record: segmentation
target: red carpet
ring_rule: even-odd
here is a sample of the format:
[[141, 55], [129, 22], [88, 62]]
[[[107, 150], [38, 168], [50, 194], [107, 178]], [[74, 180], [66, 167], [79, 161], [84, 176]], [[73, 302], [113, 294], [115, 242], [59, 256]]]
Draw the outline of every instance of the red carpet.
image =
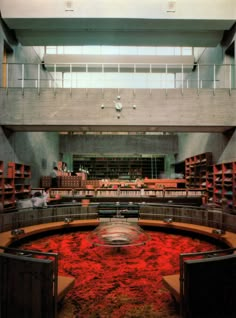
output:
[[105, 247], [92, 247], [87, 238], [88, 232], [75, 232], [66, 234], [59, 234], [37, 240], [30, 243], [25, 244], [20, 248], [59, 253], [59, 273], [66, 275], [71, 275], [76, 277], [75, 287], [68, 295], [73, 305], [74, 314], [69, 317], [90, 318], [109, 318], [162, 317], [159, 312], [166, 313], [174, 312], [173, 301], [168, 291], [163, 287], [162, 280], [163, 275], [173, 274], [179, 271], [179, 254], [181, 253], [214, 250], [216, 246], [198, 239], [194, 239], [178, 235], [159, 232], [149, 232], [151, 239], [146, 245], [137, 247], [124, 247], [119, 251], [113, 248]]

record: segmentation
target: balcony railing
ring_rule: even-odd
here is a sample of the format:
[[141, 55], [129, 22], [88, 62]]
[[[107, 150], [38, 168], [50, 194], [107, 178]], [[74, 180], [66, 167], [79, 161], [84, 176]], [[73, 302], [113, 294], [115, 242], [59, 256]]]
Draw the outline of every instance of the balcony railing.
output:
[[26, 63], [22, 64], [18, 63], [2, 63], [3, 74], [2, 87], [7, 89], [12, 88], [21, 88], [22, 92], [26, 88], [35, 88], [39, 94], [41, 89], [50, 88], [54, 90], [62, 88], [66, 88], [71, 90], [75, 88], [100, 88], [104, 89], [109, 88], [149, 89], [181, 89], [182, 91], [189, 88], [200, 90], [201, 89], [212, 89], [213, 93], [217, 89], [228, 89], [230, 94], [232, 89], [236, 88], [236, 64], [206, 64], [202, 65], [196, 64], [192, 65], [188, 64], [132, 64], [124, 63], [120, 64], [110, 63], [97, 64], [99, 63], [75, 64], [55, 64], [51, 65], [42, 63], [38, 64]]

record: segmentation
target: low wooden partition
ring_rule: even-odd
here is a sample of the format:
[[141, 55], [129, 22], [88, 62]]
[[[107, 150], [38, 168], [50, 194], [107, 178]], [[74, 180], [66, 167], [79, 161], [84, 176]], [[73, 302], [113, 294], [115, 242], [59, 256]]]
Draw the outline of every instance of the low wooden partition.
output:
[[231, 318], [236, 317], [236, 256], [235, 252], [236, 248], [209, 252], [190, 253], [182, 254], [180, 256], [180, 274], [163, 276], [163, 282], [166, 287], [171, 293], [175, 299], [180, 305], [180, 313], [182, 318]]
[[[18, 317], [31, 318], [57, 318], [57, 304], [61, 302], [67, 294], [74, 286], [75, 278], [71, 276], [64, 276], [58, 275], [58, 255], [55, 253], [40, 253], [42, 252], [20, 250], [10, 247], [15, 242], [34, 235], [58, 230], [72, 229], [76, 227], [82, 228], [87, 226], [94, 227], [100, 223], [97, 219], [91, 220], [78, 220], [68, 224], [64, 222], [58, 222], [36, 225], [22, 228], [20, 235], [15, 235], [14, 232], [10, 231], [0, 233], [0, 300], [0, 318], [14, 318]], [[38, 259], [35, 255], [46, 256], [50, 259]]]
[[[180, 272], [173, 275], [164, 276], [163, 279], [164, 286], [168, 289], [174, 298], [180, 305], [180, 313], [182, 318], [221, 318], [225, 317], [230, 318], [236, 317], [236, 252], [236, 234], [228, 231], [223, 234], [210, 227], [200, 225], [174, 222], [169, 224], [159, 220], [139, 220], [139, 225], [143, 227], [152, 227], [165, 228], [200, 234], [207, 237], [213, 238], [225, 244], [229, 249], [218, 251], [182, 254], [180, 256]], [[190, 259], [194, 257], [200, 259]]]
[[[183, 318], [231, 318], [236, 317], [236, 254], [217, 256], [217, 253], [210, 253], [202, 259], [183, 260], [183, 275], [181, 275], [182, 286], [181, 289], [181, 314]], [[194, 257], [199, 257], [200, 253], [196, 253]]]
[[56, 317], [55, 300], [53, 296], [53, 263], [49, 260], [40, 260], [17, 255], [15, 255], [4, 253], [0, 253], [0, 317], [5, 318], [23, 317], [26, 318], [43, 318], [41, 317], [52, 318]]
[[70, 276], [62, 276], [58, 275], [58, 253], [47, 253], [35, 251], [29, 251], [5, 247], [0, 247], [3, 251], [0, 255], [0, 318], [13, 318], [17, 317], [32, 318], [57, 318], [57, 304], [63, 300], [66, 295], [74, 286], [75, 278]]

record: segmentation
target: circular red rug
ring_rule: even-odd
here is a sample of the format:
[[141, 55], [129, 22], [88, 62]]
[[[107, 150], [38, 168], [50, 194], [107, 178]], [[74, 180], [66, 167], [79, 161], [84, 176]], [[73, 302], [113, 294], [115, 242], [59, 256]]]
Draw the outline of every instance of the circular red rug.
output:
[[[173, 300], [169, 292], [163, 285], [161, 276], [179, 273], [179, 253], [209, 251], [218, 248], [214, 245], [196, 238], [160, 232], [148, 231], [151, 238], [144, 246], [115, 248], [109, 247], [95, 247], [87, 240], [89, 232], [82, 231], [63, 234], [57, 234], [46, 237], [24, 244], [21, 248], [49, 252], [54, 252], [59, 253], [59, 273], [65, 275], [73, 275], [76, 279], [75, 286], [71, 292], [69, 292], [67, 298], [73, 306], [73, 313], [68, 317], [91, 318], [99, 317], [102, 318], [134, 318], [163, 317], [175, 311]], [[159, 315], [163, 312], [163, 316]]]

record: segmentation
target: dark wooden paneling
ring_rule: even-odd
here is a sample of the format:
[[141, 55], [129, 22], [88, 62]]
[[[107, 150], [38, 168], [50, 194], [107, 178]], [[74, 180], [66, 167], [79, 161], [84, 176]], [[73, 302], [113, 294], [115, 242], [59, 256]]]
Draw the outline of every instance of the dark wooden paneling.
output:
[[207, 259], [197, 260], [186, 260], [184, 263], [184, 300], [183, 309], [185, 318], [232, 318], [236, 317], [236, 255], [230, 255], [223, 257], [215, 257]]
[[53, 263], [49, 260], [35, 259], [2, 253], [0, 256], [0, 317], [4, 318], [54, 318], [53, 292]]

